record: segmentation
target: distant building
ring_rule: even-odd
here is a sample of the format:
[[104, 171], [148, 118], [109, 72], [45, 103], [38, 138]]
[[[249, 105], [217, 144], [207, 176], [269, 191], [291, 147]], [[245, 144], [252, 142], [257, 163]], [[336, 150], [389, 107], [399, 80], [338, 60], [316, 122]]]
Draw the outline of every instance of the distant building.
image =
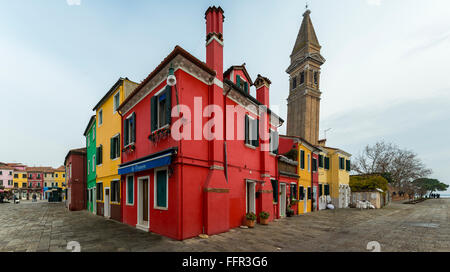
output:
[[86, 148], [82, 148], [78, 149], [74, 149], [69, 151], [65, 158], [64, 164], [66, 169], [66, 180], [65, 182], [67, 186], [66, 197], [66, 207], [71, 211], [77, 211], [82, 210], [86, 208]]
[[93, 115], [90, 120], [85, 130], [84, 135], [86, 139], [86, 147], [87, 153], [86, 158], [87, 180], [87, 210], [93, 214], [97, 214], [96, 189], [96, 153], [97, 149], [96, 144], [96, 117], [97, 116]]

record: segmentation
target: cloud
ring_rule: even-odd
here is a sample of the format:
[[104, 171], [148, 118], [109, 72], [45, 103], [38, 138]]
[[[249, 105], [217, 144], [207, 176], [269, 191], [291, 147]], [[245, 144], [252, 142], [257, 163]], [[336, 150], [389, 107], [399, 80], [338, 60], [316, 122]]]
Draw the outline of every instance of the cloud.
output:
[[371, 6], [380, 6], [382, 4], [382, 0], [366, 0], [367, 4]]
[[75, 6], [73, 5], [80, 6], [81, 4], [81, 0], [66, 0], [67, 4], [70, 6]]

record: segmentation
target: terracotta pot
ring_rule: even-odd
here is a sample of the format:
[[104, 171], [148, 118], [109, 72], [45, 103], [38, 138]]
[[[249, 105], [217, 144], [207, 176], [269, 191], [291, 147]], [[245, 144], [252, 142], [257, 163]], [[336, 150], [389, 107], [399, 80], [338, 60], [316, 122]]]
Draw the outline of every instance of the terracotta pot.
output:
[[246, 225], [250, 228], [254, 228], [255, 224], [255, 220], [250, 220], [246, 219]]
[[260, 224], [263, 225], [268, 225], [269, 223], [269, 219], [265, 219], [261, 218], [260, 220]]

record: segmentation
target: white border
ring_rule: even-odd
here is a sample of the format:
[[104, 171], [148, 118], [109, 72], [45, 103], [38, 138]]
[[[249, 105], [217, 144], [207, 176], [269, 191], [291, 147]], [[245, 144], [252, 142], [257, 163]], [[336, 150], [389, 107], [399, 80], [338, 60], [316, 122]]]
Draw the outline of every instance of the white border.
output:
[[[169, 207], [169, 187], [168, 178], [169, 180], [168, 173], [168, 168], [166, 165], [165, 167], [155, 168], [154, 173], [154, 209], [167, 211]], [[166, 207], [161, 207], [157, 206], [157, 172], [159, 172], [160, 171], [166, 171]]]

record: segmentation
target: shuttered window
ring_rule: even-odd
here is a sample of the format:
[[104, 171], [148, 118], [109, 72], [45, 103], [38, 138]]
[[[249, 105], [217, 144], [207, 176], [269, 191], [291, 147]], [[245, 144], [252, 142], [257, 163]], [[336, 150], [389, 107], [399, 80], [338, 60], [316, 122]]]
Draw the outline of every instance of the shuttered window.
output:
[[274, 203], [278, 203], [278, 181], [276, 180], [271, 180], [273, 192], [273, 201]]
[[124, 121], [124, 147], [125, 147], [136, 142], [136, 113], [133, 113], [127, 117]]
[[317, 172], [317, 160], [318, 159], [314, 158], [312, 160], [312, 170], [313, 172]]
[[324, 156], [323, 155], [319, 155], [319, 163], [318, 161], [319, 165], [319, 168], [324, 168]]
[[111, 202], [114, 202], [119, 203], [120, 201], [120, 181], [119, 181], [115, 180], [117, 181], [111, 181]]
[[346, 171], [351, 171], [351, 165], [350, 160], [346, 160]]
[[97, 165], [101, 165], [103, 161], [102, 159], [103, 157], [103, 146], [101, 145], [98, 147], [97, 148], [96, 157], [97, 161]]
[[112, 137], [110, 140], [110, 157], [111, 159], [115, 159], [120, 157], [120, 135], [119, 135]]
[[151, 133], [159, 129], [171, 124], [171, 113], [172, 107], [171, 109], [172, 86], [166, 86], [164, 91], [157, 96], [153, 96], [151, 99], [151, 106], [150, 104], [151, 110]]
[[305, 196], [304, 191], [304, 187], [302, 186], [300, 186], [299, 193], [299, 200], [304, 200]]
[[271, 130], [270, 131], [270, 140], [269, 138], [270, 146], [270, 152], [273, 154], [278, 154], [279, 144], [279, 133], [275, 131]]
[[344, 170], [345, 168], [345, 159], [341, 157], [339, 159], [339, 168], [340, 170]]
[[323, 194], [323, 184], [319, 184], [319, 196], [322, 196]]
[[167, 200], [168, 192], [168, 183], [167, 170], [158, 170], [160, 171], [156, 171], [156, 182], [155, 180], [156, 188], [156, 195], [155, 199], [156, 203], [155, 208], [166, 209], [168, 206], [168, 198]]
[[327, 196], [331, 195], [330, 194], [330, 188], [329, 184], [326, 184], [324, 187], [324, 194]]
[[305, 152], [306, 151], [302, 150], [300, 152], [300, 163], [301, 169], [305, 169]]
[[311, 200], [312, 198], [312, 192], [311, 187], [308, 187], [307, 192], [308, 196], [308, 200]]
[[330, 169], [330, 158], [329, 157], [325, 157], [325, 169], [328, 170]]
[[291, 199], [295, 199], [296, 201], [297, 197], [297, 185], [295, 184], [291, 184], [290, 189], [290, 195]]
[[97, 189], [96, 191], [97, 193], [97, 200], [103, 201], [103, 183], [97, 183], [96, 185]]

